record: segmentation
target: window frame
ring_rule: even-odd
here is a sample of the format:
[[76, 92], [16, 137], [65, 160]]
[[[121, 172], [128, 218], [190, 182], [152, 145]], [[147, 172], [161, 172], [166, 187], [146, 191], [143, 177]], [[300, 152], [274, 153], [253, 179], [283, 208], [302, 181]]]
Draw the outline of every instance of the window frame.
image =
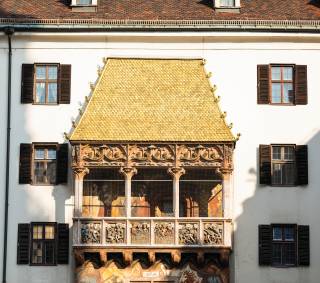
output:
[[219, 7], [222, 8], [235, 8], [236, 6], [236, 0], [231, 0], [233, 1], [233, 5], [222, 5], [221, 2], [222, 1], [224, 0], [219, 0]]
[[[295, 86], [295, 74], [296, 64], [289, 64], [275, 63], [271, 63], [273, 64], [269, 64], [269, 103], [270, 105], [281, 106], [292, 106], [296, 105], [295, 102], [295, 95], [296, 91]], [[283, 102], [283, 96], [284, 98], [283, 89], [283, 84], [286, 83], [292, 83], [293, 101], [288, 103]], [[279, 103], [272, 102], [272, 83], [280, 83], [281, 87], [281, 102]], [[292, 72], [292, 80], [283, 80], [283, 73], [282, 71], [284, 67], [292, 67], [293, 71]], [[280, 67], [281, 71], [280, 76], [281, 76], [280, 81], [278, 80], [272, 80], [272, 68], [275, 67]]]
[[[32, 266], [56, 266], [57, 264], [57, 255], [58, 241], [57, 243], [58, 237], [57, 238], [58, 234], [57, 232], [58, 228], [57, 222], [31, 222], [30, 225], [30, 237], [29, 258], [29, 265]], [[54, 257], [53, 263], [44, 263], [43, 259], [45, 258], [45, 255], [42, 256], [42, 263], [33, 263], [32, 259], [33, 255], [33, 243], [35, 242], [41, 242], [42, 244], [42, 251], [44, 251], [44, 243], [49, 243], [47, 242], [53, 243], [53, 247]], [[33, 227], [36, 226], [42, 226], [42, 239], [33, 239]], [[54, 228], [54, 239], [45, 239], [45, 227], [47, 226], [53, 226]]]
[[[297, 267], [298, 265], [298, 225], [296, 224], [285, 224], [281, 223], [283, 224], [271, 224], [271, 265], [272, 267], [283, 268]], [[287, 245], [290, 243], [294, 245], [295, 255], [295, 259], [294, 257], [295, 263], [293, 264], [282, 264], [284, 263], [279, 264], [275, 264], [274, 262], [273, 255], [273, 251], [274, 245], [281, 245], [282, 247]], [[284, 229], [286, 228], [293, 228], [294, 230], [294, 239], [293, 241], [285, 240], [284, 235]], [[273, 237], [273, 229], [275, 228], [277, 227], [281, 228], [282, 232], [282, 239], [280, 240], [274, 240]], [[283, 250], [281, 250], [281, 255], [282, 257]]]
[[[295, 187], [297, 182], [297, 172], [296, 153], [295, 155], [296, 149], [296, 144], [272, 144], [270, 145], [271, 149], [270, 151], [271, 155], [271, 180], [271, 186], [276, 187]], [[294, 180], [292, 184], [277, 184], [273, 182], [273, 176], [274, 172], [273, 165], [275, 164], [293, 164], [293, 168], [294, 176], [293, 178]], [[293, 149], [294, 154], [293, 155], [293, 161], [285, 160], [282, 158], [283, 152], [285, 147], [292, 147]], [[274, 160], [273, 157], [273, 153], [274, 147], [280, 147], [281, 149], [281, 159], [279, 160]]]
[[[32, 182], [31, 183], [32, 185], [41, 186], [51, 186], [56, 184], [57, 182], [58, 162], [58, 143], [32, 143], [32, 149], [31, 174], [31, 178]], [[41, 183], [39, 183], [35, 182], [35, 161], [36, 161], [35, 157], [35, 153], [36, 149], [40, 149], [43, 148], [47, 151], [49, 149], [55, 149], [56, 153], [55, 165], [55, 171], [56, 171], [54, 183], [45, 182]], [[52, 160], [50, 159], [43, 159], [43, 162], [47, 165], [49, 160]]]
[[[59, 98], [60, 78], [60, 64], [58, 63], [36, 63], [34, 64], [33, 85], [33, 100], [32, 104], [35, 105], [46, 105], [46, 106], [50, 105], [54, 106], [59, 105]], [[44, 83], [45, 85], [45, 102], [43, 103], [36, 102], [37, 89], [36, 85], [38, 84], [36, 83]], [[57, 98], [56, 102], [52, 103], [48, 102], [48, 98], [49, 92], [48, 87], [49, 89], [49, 83], [56, 83], [57, 87]], [[46, 69], [46, 78], [44, 79], [37, 79], [36, 72], [37, 74], [37, 68], [40, 67], [45, 67]], [[57, 79], [49, 79], [48, 76], [48, 68], [50, 67], [57, 67]]]

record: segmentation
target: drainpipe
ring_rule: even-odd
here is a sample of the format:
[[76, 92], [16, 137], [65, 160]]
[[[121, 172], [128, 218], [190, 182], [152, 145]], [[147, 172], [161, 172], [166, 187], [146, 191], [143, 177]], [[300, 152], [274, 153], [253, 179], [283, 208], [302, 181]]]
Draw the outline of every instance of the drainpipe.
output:
[[7, 118], [7, 129], [6, 152], [6, 158], [5, 193], [5, 206], [4, 227], [4, 231], [3, 254], [3, 260], [2, 279], [2, 283], [6, 283], [7, 259], [7, 244], [8, 222], [9, 190], [10, 163], [10, 145], [11, 123], [11, 87], [12, 65], [12, 49], [11, 40], [15, 30], [11, 27], [5, 27], [4, 31], [8, 38], [8, 86]]

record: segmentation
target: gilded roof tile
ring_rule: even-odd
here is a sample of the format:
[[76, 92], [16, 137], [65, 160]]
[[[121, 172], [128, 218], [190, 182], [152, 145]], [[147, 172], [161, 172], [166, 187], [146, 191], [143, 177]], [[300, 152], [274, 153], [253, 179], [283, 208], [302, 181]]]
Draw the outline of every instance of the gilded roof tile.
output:
[[70, 137], [70, 141], [179, 141], [200, 142], [233, 141], [234, 137], [223, 119], [218, 105], [215, 101], [210, 84], [205, 72], [202, 60], [188, 59], [115, 59], [108, 59], [90, 100], [79, 122]]

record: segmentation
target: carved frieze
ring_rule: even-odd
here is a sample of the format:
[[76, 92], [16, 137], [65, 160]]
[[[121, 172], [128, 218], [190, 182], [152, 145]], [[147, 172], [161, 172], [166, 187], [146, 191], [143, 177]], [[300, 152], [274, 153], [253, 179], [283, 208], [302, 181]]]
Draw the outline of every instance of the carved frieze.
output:
[[222, 245], [223, 243], [223, 222], [216, 222], [212, 223], [204, 223], [204, 242], [205, 244], [216, 245]]
[[150, 242], [150, 223], [148, 222], [140, 222], [136, 221], [138, 222], [132, 222], [131, 225], [131, 243], [134, 244], [149, 244]]
[[179, 223], [179, 244], [184, 245], [195, 245], [199, 244], [199, 224], [197, 223]]
[[125, 238], [126, 232], [125, 234], [126, 228], [126, 224], [124, 223], [119, 222], [117, 223], [107, 223], [106, 226], [106, 243], [114, 244], [118, 244], [125, 243]]
[[154, 227], [155, 239], [155, 243], [158, 244], [174, 244], [174, 223], [172, 222], [156, 222]]
[[232, 164], [233, 144], [143, 144], [120, 144], [116, 145], [108, 144], [99, 145], [85, 144], [73, 145], [73, 167], [94, 166], [92, 167], [103, 166], [127, 166], [131, 167], [148, 166], [186, 167], [199, 166], [204, 166], [218, 168], [225, 168], [232, 169]]
[[101, 242], [101, 223], [91, 222], [87, 222], [89, 223], [81, 223], [81, 243], [84, 244], [100, 244]]

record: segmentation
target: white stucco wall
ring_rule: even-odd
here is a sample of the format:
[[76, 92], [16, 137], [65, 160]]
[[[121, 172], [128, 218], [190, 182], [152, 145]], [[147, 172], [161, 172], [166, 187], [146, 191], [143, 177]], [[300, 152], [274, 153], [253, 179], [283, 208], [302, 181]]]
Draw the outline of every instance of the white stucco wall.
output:
[[[44, 221], [71, 222], [73, 201], [71, 183], [67, 186], [42, 186], [18, 185], [19, 144], [23, 142], [64, 142], [63, 133], [71, 129], [71, 119], [77, 117], [79, 105], [90, 92], [89, 83], [97, 78], [97, 65], [102, 65], [102, 57], [181, 58], [207, 58], [206, 70], [213, 72], [212, 83], [218, 86], [217, 95], [221, 96], [221, 109], [228, 112], [227, 121], [234, 123], [234, 133], [240, 132], [242, 135], [235, 151], [234, 192], [234, 217], [235, 221], [234, 244], [234, 277], [236, 283], [258, 282], [263, 283], [318, 283], [320, 276], [320, 245], [316, 242], [320, 237], [320, 229], [318, 218], [320, 210], [318, 203], [320, 196], [320, 175], [317, 171], [318, 154], [320, 153], [320, 121], [317, 117], [320, 103], [320, 87], [318, 75], [320, 71], [320, 37], [316, 35], [304, 36], [297, 34], [285, 35], [229, 34], [169, 34], [165, 36], [155, 33], [151, 36], [146, 34], [82, 35], [75, 36], [55, 35], [15, 35], [13, 42], [13, 98], [10, 193], [8, 263], [8, 282], [71, 282], [73, 266], [42, 267], [16, 266], [17, 224], [34, 221]], [[311, 236], [311, 267], [283, 269], [258, 266], [258, 224], [295, 223], [310, 226]], [[304, 187], [270, 188], [257, 185], [258, 156], [257, 151], [259, 145], [271, 143], [284, 143], [309, 144], [309, 185]], [[291, 63], [308, 65], [309, 104], [305, 106], [279, 106], [257, 105], [256, 82], [257, 65], [271, 63]], [[21, 63], [58, 62], [72, 65], [72, 96], [70, 105], [40, 106], [20, 103]], [[0, 127], [1, 133], [5, 133], [5, 119], [1, 117], [5, 114], [6, 96], [6, 43], [0, 39], [0, 102], [1, 112]], [[4, 157], [4, 137], [0, 135], [0, 154]], [[4, 161], [0, 168], [0, 176], [4, 176]], [[0, 212], [0, 225], [3, 226], [3, 210]], [[0, 190], [0, 199], [4, 199], [4, 190]], [[0, 178], [1, 189], [4, 186], [4, 178]], [[2, 232], [0, 238], [0, 247], [2, 251]]]

